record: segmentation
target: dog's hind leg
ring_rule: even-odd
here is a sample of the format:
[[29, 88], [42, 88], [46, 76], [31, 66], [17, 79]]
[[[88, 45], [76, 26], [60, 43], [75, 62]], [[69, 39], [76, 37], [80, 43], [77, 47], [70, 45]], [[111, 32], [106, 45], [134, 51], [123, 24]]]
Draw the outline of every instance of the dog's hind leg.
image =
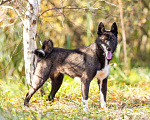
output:
[[51, 91], [47, 99], [47, 100], [52, 101], [54, 101], [54, 98], [56, 93], [59, 89], [62, 83], [64, 75], [60, 73], [58, 75], [54, 77], [55, 76], [50, 76], [50, 77], [52, 81], [51, 85], [52, 85]]
[[31, 86], [29, 89], [28, 94], [27, 92], [26, 97], [24, 101], [24, 105], [27, 106], [28, 106], [29, 101], [34, 93], [42, 86], [47, 79], [39, 79], [39, 77], [35, 75], [34, 75]]
[[107, 87], [107, 78], [106, 78], [102, 80], [98, 79], [98, 84], [100, 93], [101, 107], [102, 108], [106, 109], [106, 101]]
[[26, 95], [24, 102], [24, 105], [27, 106], [28, 106], [29, 101], [34, 93], [41, 87], [48, 78], [50, 73], [50, 69], [46, 62], [41, 62], [40, 64], [39, 62], [36, 68], [35, 72], [33, 76], [33, 78], [31, 82], [31, 85], [27, 94]]
[[34, 75], [33, 78], [31, 85], [27, 94], [26, 93], [26, 97], [24, 101], [24, 105], [27, 106], [28, 106], [29, 101], [34, 93], [41, 87], [48, 78], [42, 78], [37, 75]]

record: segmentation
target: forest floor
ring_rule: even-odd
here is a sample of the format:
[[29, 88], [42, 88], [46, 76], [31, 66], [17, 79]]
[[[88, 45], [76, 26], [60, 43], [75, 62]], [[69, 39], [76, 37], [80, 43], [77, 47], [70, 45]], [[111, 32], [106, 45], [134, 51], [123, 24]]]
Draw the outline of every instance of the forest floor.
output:
[[[138, 70], [131, 70], [132, 75], [122, 75], [126, 78], [120, 78], [124, 81], [116, 82], [117, 76], [113, 75], [109, 77], [108, 83], [107, 104], [107, 110], [101, 109], [100, 104], [100, 96], [96, 79], [91, 82], [89, 94], [89, 109], [87, 113], [82, 112], [81, 95], [81, 85], [80, 81], [76, 81], [69, 77], [65, 75], [64, 81], [60, 89], [57, 93], [55, 99], [53, 103], [45, 101], [49, 93], [51, 88], [51, 83], [49, 79], [45, 84], [43, 88], [45, 92], [42, 97], [40, 90], [36, 92], [33, 96], [30, 101], [29, 108], [24, 107], [23, 102], [28, 89], [27, 85], [24, 85], [22, 81], [23, 78], [13, 78], [5, 80], [0, 80], [0, 120], [4, 120], [11, 119], [15, 120], [22, 119], [44, 120], [51, 119], [57, 120], [60, 119], [77, 119], [92, 120], [90, 119], [97, 120], [95, 119], [102, 120], [106, 120], [110, 119], [123, 120], [121, 119], [128, 120], [150, 120], [150, 85], [149, 81], [150, 75], [147, 76], [147, 72], [143, 72], [142, 77], [140, 76], [141, 72], [138, 72]], [[134, 74], [138, 80], [139, 77], [142, 81], [135, 81], [130, 84], [124, 80], [129, 79], [133, 79]], [[109, 73], [113, 74], [113, 70]]]

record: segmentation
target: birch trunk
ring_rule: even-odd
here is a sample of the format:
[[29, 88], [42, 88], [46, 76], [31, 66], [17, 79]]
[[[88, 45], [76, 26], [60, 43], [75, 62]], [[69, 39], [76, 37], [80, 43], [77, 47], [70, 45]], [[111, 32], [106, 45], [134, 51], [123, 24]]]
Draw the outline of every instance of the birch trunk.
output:
[[27, 10], [25, 14], [24, 23], [23, 32], [23, 36], [24, 52], [25, 68], [26, 79], [28, 84], [32, 83], [31, 82], [32, 76], [33, 76], [34, 68], [33, 64], [34, 60], [34, 55], [32, 53], [33, 50], [37, 48], [36, 41], [37, 28], [37, 24], [38, 12], [39, 14], [41, 0], [28, 0]]

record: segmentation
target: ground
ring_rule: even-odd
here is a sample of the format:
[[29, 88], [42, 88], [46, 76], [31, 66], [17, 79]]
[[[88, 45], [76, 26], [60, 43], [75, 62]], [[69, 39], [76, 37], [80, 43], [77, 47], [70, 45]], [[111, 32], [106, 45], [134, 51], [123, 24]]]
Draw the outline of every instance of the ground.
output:
[[[126, 75], [123, 73], [119, 73], [123, 76], [128, 78], [121, 78], [120, 81], [117, 81], [119, 75], [116, 76], [112, 68], [109, 78], [108, 83], [107, 104], [107, 110], [101, 109], [100, 104], [100, 96], [96, 78], [91, 82], [89, 94], [89, 109], [87, 113], [82, 112], [81, 95], [81, 88], [80, 81], [76, 81], [69, 77], [65, 76], [63, 84], [57, 94], [56, 93], [55, 102], [51, 103], [46, 101], [46, 98], [50, 92], [51, 84], [49, 79], [44, 86], [45, 95], [42, 96], [40, 90], [34, 94], [30, 101], [30, 106], [31, 107], [27, 108], [23, 106], [23, 101], [27, 92], [28, 88], [26, 84], [23, 84], [22, 79], [17, 79], [0, 80], [0, 120], [11, 119], [36, 119], [40, 120], [53, 119], [79, 119], [89, 120], [93, 119], [104, 120], [110, 119], [123, 120], [121, 119], [128, 120], [137, 120], [141, 119], [146, 120], [150, 119], [150, 92], [149, 75], [147, 76], [147, 72], [143, 72], [144, 75], [139, 75], [142, 74], [138, 69], [130, 71], [132, 74]], [[133, 74], [138, 75], [135, 82], [130, 81], [131, 78], [133, 81], [134, 76]], [[141, 81], [137, 81], [139, 77]], [[129, 79], [128, 83], [125, 79]]]

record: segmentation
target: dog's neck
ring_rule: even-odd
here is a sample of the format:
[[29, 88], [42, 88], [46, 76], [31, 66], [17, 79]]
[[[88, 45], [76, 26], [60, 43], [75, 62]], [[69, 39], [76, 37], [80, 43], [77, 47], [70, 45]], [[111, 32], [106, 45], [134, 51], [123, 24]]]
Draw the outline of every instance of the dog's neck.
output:
[[97, 49], [96, 47], [96, 53], [99, 61], [101, 65], [101, 69], [103, 69], [105, 66], [105, 62], [106, 60], [109, 65], [110, 60], [106, 59], [105, 54], [104, 56], [105, 53], [101, 46], [97, 43], [96, 44]]

